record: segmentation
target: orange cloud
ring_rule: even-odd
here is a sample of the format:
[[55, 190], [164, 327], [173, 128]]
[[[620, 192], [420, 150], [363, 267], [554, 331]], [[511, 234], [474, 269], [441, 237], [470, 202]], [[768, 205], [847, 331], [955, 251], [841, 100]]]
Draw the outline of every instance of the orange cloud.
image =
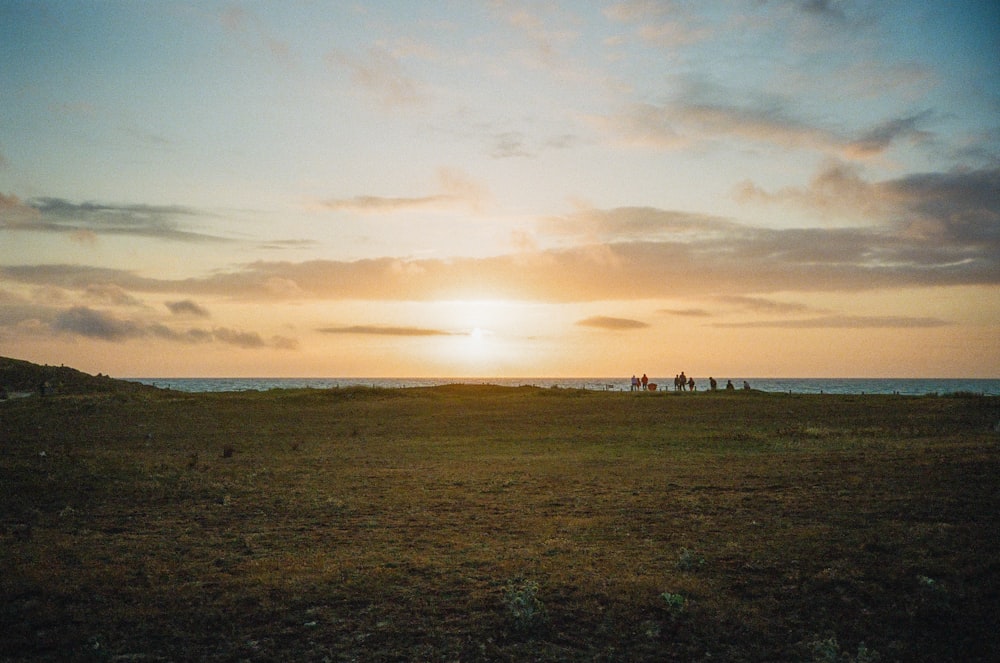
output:
[[717, 323], [712, 326], [723, 328], [780, 328], [803, 329], [868, 329], [881, 328], [885, 329], [928, 328], [947, 326], [952, 323], [937, 318], [923, 317], [891, 316], [865, 316], [833, 315], [815, 318], [765, 321], [758, 321], [734, 323]]
[[593, 316], [577, 321], [576, 325], [601, 329], [618, 331], [639, 329], [649, 327], [650, 325], [641, 321], [631, 319], [603, 316]]
[[342, 327], [328, 327], [319, 329], [320, 332], [330, 334], [349, 334], [383, 336], [404, 336], [413, 337], [436, 336], [450, 336], [455, 333], [434, 329], [407, 327], [369, 325], [353, 325]]

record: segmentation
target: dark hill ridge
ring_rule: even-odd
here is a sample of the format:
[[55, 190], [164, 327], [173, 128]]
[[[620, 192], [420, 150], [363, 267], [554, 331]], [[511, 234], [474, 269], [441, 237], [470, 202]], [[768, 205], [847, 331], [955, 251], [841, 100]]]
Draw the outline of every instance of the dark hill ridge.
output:
[[0, 387], [9, 393], [26, 392], [40, 393], [44, 383], [46, 393], [50, 395], [121, 392], [134, 392], [156, 388], [138, 383], [115, 379], [101, 375], [94, 376], [65, 366], [56, 366], [40, 365], [25, 361], [0, 356]]

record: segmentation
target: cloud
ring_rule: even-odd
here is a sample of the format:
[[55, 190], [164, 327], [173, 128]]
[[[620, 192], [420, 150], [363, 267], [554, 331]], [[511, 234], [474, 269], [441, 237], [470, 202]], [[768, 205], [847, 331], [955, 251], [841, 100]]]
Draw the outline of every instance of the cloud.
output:
[[295, 350], [300, 345], [296, 339], [280, 336], [273, 336], [267, 341], [259, 333], [236, 330], [224, 327], [208, 330], [195, 328], [179, 331], [160, 324], [152, 324], [145, 330], [149, 334], [165, 340], [189, 344], [195, 344], [217, 342], [245, 349], [259, 349], [270, 348], [282, 350]]
[[366, 325], [355, 325], [340, 327], [329, 327], [318, 329], [321, 333], [334, 334], [369, 335], [382, 336], [402, 336], [415, 337], [438, 336], [449, 336], [456, 335], [456, 333], [436, 329], [409, 327]]
[[[49, 315], [43, 308], [31, 311], [32, 319], [48, 327], [55, 332], [111, 342], [117, 342], [149, 337], [186, 344], [215, 342], [247, 349], [270, 348], [292, 350], [298, 348], [298, 340], [276, 335], [267, 340], [255, 332], [222, 327], [207, 330], [195, 328], [178, 330], [159, 323], [147, 323], [119, 318], [110, 313], [81, 306], [77, 306]], [[0, 320], [6, 317], [8, 306], [0, 309]], [[2, 326], [11, 326], [5, 321]]]
[[837, 162], [831, 162], [812, 179], [807, 187], [788, 187], [774, 193], [769, 193], [746, 181], [737, 189], [736, 196], [742, 202], [791, 203], [806, 207], [825, 216], [833, 215], [866, 220], [884, 220], [892, 209], [890, 201], [868, 182], [864, 180], [858, 167]]
[[122, 288], [113, 284], [91, 284], [85, 288], [84, 293], [88, 299], [102, 303], [119, 306], [127, 306], [134, 307], [143, 306], [142, 302], [128, 293]]
[[868, 130], [859, 138], [849, 143], [846, 147], [846, 154], [863, 158], [880, 154], [889, 148], [891, 144], [901, 139], [907, 139], [915, 143], [927, 142], [932, 138], [932, 134], [925, 130], [920, 129], [920, 125], [932, 116], [930, 112], [925, 112], [919, 114], [905, 117], [890, 119]]
[[232, 6], [224, 9], [219, 15], [219, 21], [228, 33], [240, 40], [248, 51], [259, 51], [265, 53], [278, 62], [286, 65], [291, 63], [291, 51], [288, 42], [276, 38], [267, 30], [265, 25], [258, 16], [243, 7]]
[[1000, 284], [1000, 169], [919, 174], [882, 182], [866, 182], [856, 170], [837, 166], [826, 170], [807, 187], [768, 193], [750, 185], [744, 193], [745, 202], [794, 202], [814, 209], [837, 208], [840, 198], [851, 198], [867, 209], [867, 225], [820, 228], [768, 228], [743, 225], [724, 218], [649, 208], [584, 209], [570, 215], [540, 220], [538, 231], [548, 235], [550, 247], [482, 258], [421, 259], [385, 257], [351, 261], [259, 261], [203, 276], [177, 280], [153, 279], [127, 271], [68, 265], [0, 266], [0, 278], [8, 282], [81, 291], [92, 285], [114, 285], [130, 293], [168, 293], [181, 300], [215, 295], [248, 301], [365, 299], [407, 301], [490, 298], [543, 301], [633, 300], [652, 297], [761, 296], [775, 292], [867, 291], [886, 288]]
[[508, 131], [496, 134], [492, 137], [493, 143], [493, 147], [491, 151], [491, 156], [499, 159], [508, 158], [531, 157], [535, 156], [535, 152], [526, 146], [526, 138], [525, 134], [519, 131]]
[[192, 300], [180, 300], [182, 301], [166, 302], [165, 304], [172, 314], [177, 315], [189, 315], [199, 317], [210, 317], [209, 311]]
[[812, 310], [810, 306], [804, 304], [792, 302], [782, 302], [760, 297], [744, 296], [721, 296], [716, 299], [724, 303], [752, 312], [770, 314], [779, 314], [800, 313]]
[[710, 317], [713, 315], [709, 311], [702, 309], [661, 309], [657, 312], [680, 317]]
[[39, 214], [38, 210], [23, 202], [15, 195], [9, 195], [0, 193], [0, 230], [7, 229], [18, 229], [29, 226], [38, 221]]
[[632, 104], [616, 114], [596, 119], [598, 127], [618, 136], [629, 145], [673, 150], [723, 138], [735, 138], [787, 148], [809, 148], [827, 151], [838, 149], [841, 140], [832, 132], [790, 116], [779, 104], [742, 106], [689, 99], [660, 105], [648, 103]]
[[495, 159], [532, 159], [537, 157], [545, 151], [571, 149], [581, 144], [583, 140], [578, 134], [566, 132], [554, 134], [546, 134], [542, 130], [533, 135], [521, 129], [514, 129], [487, 125], [478, 133], [486, 136], [486, 142], [489, 155]]
[[959, 170], [942, 173], [927, 173], [913, 174], [897, 180], [887, 182], [882, 185], [899, 203], [900, 213], [896, 216], [899, 222], [907, 224], [907, 215], [912, 215], [928, 229], [929, 234], [948, 240], [981, 244], [996, 250], [1000, 249], [1000, 167], [984, 170]]
[[573, 238], [591, 243], [617, 243], [631, 241], [649, 241], [666, 239], [672, 241], [690, 241], [730, 235], [742, 232], [744, 227], [730, 220], [718, 216], [645, 207], [622, 207], [609, 210], [585, 208], [568, 215], [544, 218], [539, 225], [539, 230], [557, 238]]
[[373, 46], [366, 51], [363, 56], [352, 55], [336, 49], [329, 52], [326, 57], [327, 63], [336, 68], [346, 69], [350, 74], [352, 81], [376, 99], [381, 106], [392, 109], [420, 104], [426, 99], [426, 95], [416, 80], [408, 74], [397, 57], [382, 46]]
[[317, 246], [321, 243], [315, 240], [296, 239], [280, 240], [282, 239], [275, 240], [263, 241], [257, 244], [257, 247], [263, 250], [287, 250], [312, 248]]
[[224, 343], [245, 348], [264, 348], [266, 344], [263, 339], [258, 333], [235, 330], [228, 328], [217, 328], [212, 331], [213, 337], [218, 340]]
[[188, 297], [215, 295], [250, 301], [345, 299], [415, 301], [489, 298], [544, 301], [632, 300], [655, 297], [704, 296], [726, 292], [736, 295], [757, 295], [769, 292], [860, 291], [895, 287], [1000, 283], [1000, 254], [991, 247], [856, 228], [783, 230], [746, 228], [731, 235], [589, 245], [484, 258], [420, 259], [379, 258], [355, 261], [255, 262], [228, 272], [174, 281], [143, 278], [128, 272], [61, 265], [0, 267], [0, 275], [6, 280], [37, 285], [55, 285], [73, 290], [94, 282], [114, 283], [130, 291], [176, 293]]
[[52, 325], [53, 330], [108, 341], [115, 341], [139, 337], [145, 335], [143, 329], [135, 323], [117, 318], [109, 314], [85, 307], [74, 307], [57, 315]]
[[4, 304], [17, 303], [22, 303], [26, 301], [24, 298], [19, 295], [10, 292], [0, 287], [0, 305]]
[[366, 195], [345, 199], [331, 199], [321, 203], [324, 207], [338, 211], [349, 211], [365, 213], [385, 213], [415, 211], [450, 209], [458, 205], [461, 201], [451, 195], [435, 195], [419, 197], [386, 197]]
[[52, 307], [31, 303], [19, 298], [6, 298], [0, 295], [0, 331], [27, 328], [31, 330], [31, 336], [36, 337], [48, 331], [56, 313]]
[[647, 0], [631, 0], [613, 4], [604, 10], [605, 16], [615, 22], [634, 24], [637, 35], [642, 41], [659, 47], [672, 49], [702, 41], [712, 36], [713, 31], [708, 25], [699, 25], [699, 18], [686, 11], [684, 7], [671, 3], [651, 2]]
[[847, 17], [843, 5], [846, 3], [835, 0], [801, 0], [798, 5], [804, 12], [822, 17], [839, 21], [846, 21]]
[[600, 316], [595, 316], [576, 321], [576, 325], [615, 331], [640, 329], [649, 327], [649, 324], [641, 321], [623, 318]]
[[50, 197], [34, 199], [24, 203], [14, 196], [0, 196], [0, 230], [67, 233], [77, 241], [92, 242], [95, 236], [102, 234], [140, 236], [187, 242], [224, 241], [222, 237], [193, 232], [182, 228], [180, 221], [193, 219], [204, 214], [193, 209], [180, 206], [165, 206], [138, 204], [128, 204], [120, 205], [90, 202], [76, 203], [59, 198]]
[[737, 195], [746, 202], [788, 203], [827, 213], [860, 217], [867, 221], [875, 220], [895, 226], [901, 234], [900, 239], [921, 239], [940, 241], [938, 245], [914, 243], [911, 249], [943, 253], [948, 250], [970, 252], [978, 248], [983, 251], [979, 256], [988, 259], [991, 255], [986, 251], [1000, 252], [1000, 168], [910, 174], [902, 178], [880, 182], [869, 182], [863, 179], [856, 168], [835, 163], [826, 167], [805, 187], [789, 187], [769, 194], [751, 183], [745, 183]]
[[930, 328], [946, 326], [953, 324], [937, 318], [925, 317], [887, 316], [862, 316], [832, 315], [813, 318], [769, 321], [759, 321], [736, 323], [717, 323], [712, 326], [730, 328], [781, 328], [804, 329], [869, 329], [878, 328], [889, 329]]
[[868, 159], [883, 153], [896, 143], [903, 141], [919, 144], [931, 141], [934, 135], [923, 127], [935, 117], [930, 111], [887, 119], [873, 126], [851, 132], [824, 126], [822, 122], [794, 115], [795, 104], [784, 98], [749, 99], [741, 103], [733, 103], [729, 97], [740, 97], [737, 93], [690, 82], [680, 82], [683, 93], [673, 100], [659, 104], [633, 103], [612, 114], [594, 118], [590, 121], [601, 131], [628, 145], [663, 150], [676, 150], [704, 145], [720, 144], [728, 138], [784, 150], [793, 149], [817, 151], [838, 158], [856, 160]]
[[510, 2], [506, 0], [492, 0], [489, 7], [495, 16], [513, 28], [515, 35], [521, 37], [526, 47], [525, 64], [535, 67], [539, 66], [553, 68], [563, 65], [559, 53], [578, 38], [579, 32], [572, 28], [572, 23], [577, 20], [575, 16], [561, 10], [554, 4], [541, 4], [529, 9], [522, 3]]
[[453, 211], [460, 210], [477, 211], [487, 197], [486, 189], [462, 173], [451, 169], [439, 169], [437, 175], [439, 192], [430, 195], [415, 197], [388, 197], [364, 195], [341, 199], [329, 199], [320, 203], [321, 207], [332, 210], [376, 214], [421, 211]]

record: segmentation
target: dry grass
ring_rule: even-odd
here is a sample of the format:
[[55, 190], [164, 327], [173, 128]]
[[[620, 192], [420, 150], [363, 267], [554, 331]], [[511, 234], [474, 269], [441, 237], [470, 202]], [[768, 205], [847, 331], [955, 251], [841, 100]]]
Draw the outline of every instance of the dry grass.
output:
[[613, 660], [862, 661], [875, 651], [881, 661], [995, 660], [1000, 542], [1000, 399], [589, 392], [460, 386], [399, 390], [354, 389], [187, 395], [141, 391], [26, 398], [0, 404], [0, 475], [2, 482], [0, 654], [6, 660], [609, 661]]

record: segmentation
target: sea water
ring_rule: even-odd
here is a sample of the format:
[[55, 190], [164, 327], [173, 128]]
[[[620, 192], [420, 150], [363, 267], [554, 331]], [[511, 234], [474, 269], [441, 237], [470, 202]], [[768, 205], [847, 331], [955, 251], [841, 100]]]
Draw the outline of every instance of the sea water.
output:
[[[134, 381], [166, 389], [188, 392], [266, 391], [273, 389], [332, 389], [349, 387], [394, 388], [428, 387], [450, 384], [485, 384], [503, 386], [534, 386], [546, 388], [571, 388], [601, 391], [629, 391], [631, 377], [593, 378], [289, 378], [127, 378]], [[720, 390], [730, 378], [737, 389], [741, 389], [745, 379], [753, 389], [769, 392], [812, 394], [864, 394], [941, 395], [963, 393], [982, 395], [1000, 395], [1000, 379], [980, 379], [810, 378], [752, 378], [716, 376]], [[658, 385], [658, 389], [673, 389], [673, 378], [654, 377], [650, 381]], [[697, 389], [703, 391], [708, 389], [708, 377], [695, 378]]]

